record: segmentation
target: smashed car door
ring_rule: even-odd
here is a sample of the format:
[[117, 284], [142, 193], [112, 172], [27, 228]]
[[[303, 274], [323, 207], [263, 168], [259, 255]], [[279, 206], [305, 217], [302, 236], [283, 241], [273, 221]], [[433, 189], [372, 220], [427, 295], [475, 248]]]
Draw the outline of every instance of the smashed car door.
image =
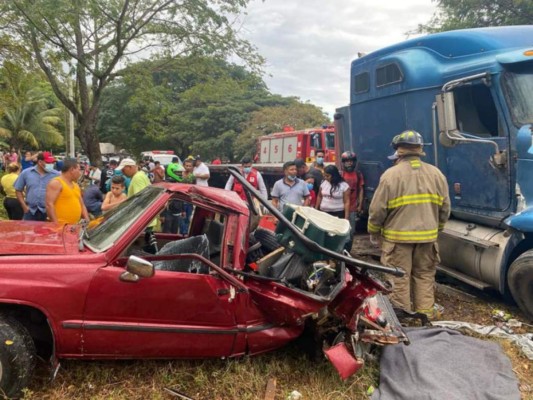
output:
[[[134, 283], [120, 281], [119, 277], [124, 271], [124, 266], [119, 263], [99, 269], [91, 283], [88, 293], [83, 325], [83, 355], [88, 356], [131, 358], [148, 357], [168, 357], [185, 358], [227, 356], [231, 354], [237, 332], [235, 319], [234, 304], [231, 299], [235, 292], [228, 282], [208, 273], [209, 269], [204, 266], [196, 269], [192, 272], [178, 272], [170, 270], [156, 270], [154, 277], [141, 279]], [[196, 262], [202, 257], [197, 257], [192, 261]]]

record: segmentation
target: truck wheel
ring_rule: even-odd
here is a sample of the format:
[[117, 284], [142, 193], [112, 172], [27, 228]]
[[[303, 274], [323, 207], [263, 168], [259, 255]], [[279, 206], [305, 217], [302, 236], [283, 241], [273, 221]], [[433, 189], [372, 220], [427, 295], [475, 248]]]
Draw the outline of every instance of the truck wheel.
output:
[[508, 285], [514, 300], [530, 320], [533, 320], [533, 250], [528, 250], [517, 258], [510, 266], [507, 277], [508, 279]]
[[27, 386], [32, 376], [35, 363], [35, 345], [27, 330], [16, 320], [0, 314], [0, 396], [10, 398], [16, 397], [20, 395], [23, 388]]
[[264, 249], [265, 253], [269, 253], [281, 247], [281, 245], [277, 242], [275, 234], [269, 230], [257, 228], [254, 232], [254, 236], [256, 240], [262, 244], [262, 249]]

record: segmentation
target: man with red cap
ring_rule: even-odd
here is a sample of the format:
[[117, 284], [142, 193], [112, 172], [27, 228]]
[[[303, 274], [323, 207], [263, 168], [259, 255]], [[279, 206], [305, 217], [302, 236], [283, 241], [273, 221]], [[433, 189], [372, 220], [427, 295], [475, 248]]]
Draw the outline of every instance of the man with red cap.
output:
[[[37, 160], [35, 166], [24, 170], [19, 176], [15, 182], [14, 187], [16, 191], [16, 196], [20, 203], [24, 212], [23, 220], [46, 221], [47, 217], [46, 210], [46, 203], [45, 201], [47, 184], [54, 178], [60, 174], [54, 168], [55, 158], [48, 152], [42, 152], [37, 155]], [[26, 195], [24, 198], [24, 191]]]

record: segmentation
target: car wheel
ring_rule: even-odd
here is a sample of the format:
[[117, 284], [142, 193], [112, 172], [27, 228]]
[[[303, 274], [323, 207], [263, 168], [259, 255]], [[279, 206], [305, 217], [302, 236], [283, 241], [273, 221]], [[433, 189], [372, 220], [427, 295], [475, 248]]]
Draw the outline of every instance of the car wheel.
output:
[[256, 240], [262, 244], [262, 249], [266, 252], [264, 253], [269, 253], [281, 247], [281, 246], [277, 241], [275, 234], [269, 230], [257, 228], [254, 232], [254, 236]]
[[27, 330], [15, 319], [0, 315], [0, 396], [10, 398], [19, 396], [23, 388], [27, 386], [32, 376], [35, 363], [35, 345]]
[[533, 320], [533, 250], [529, 250], [518, 257], [511, 265], [507, 275], [508, 283], [513, 299], [530, 320]]

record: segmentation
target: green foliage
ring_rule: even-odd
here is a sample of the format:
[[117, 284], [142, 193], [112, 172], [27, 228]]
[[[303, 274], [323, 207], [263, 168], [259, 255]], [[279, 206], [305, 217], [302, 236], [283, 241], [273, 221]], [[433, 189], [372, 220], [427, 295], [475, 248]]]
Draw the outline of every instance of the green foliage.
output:
[[62, 110], [56, 106], [54, 97], [49, 85], [38, 73], [25, 71], [22, 67], [6, 61], [0, 69], [0, 84], [2, 88], [0, 95], [0, 136], [11, 146], [17, 149], [27, 148], [44, 149], [58, 146], [63, 143], [63, 136], [60, 128], [62, 121]]
[[[122, 75], [122, 69], [132, 57], [142, 54], [165, 54], [170, 60], [176, 55], [208, 55], [223, 58], [235, 56], [245, 61], [250, 67], [259, 69], [263, 61], [248, 42], [239, 38], [233, 26], [233, 17], [246, 7], [248, 0], [150, 0], [137, 1], [117, 0], [39, 0], [13, 0], [0, 2], [0, 37], [3, 42], [15, 44], [26, 54], [31, 54], [45, 74], [59, 100], [73, 113], [77, 123], [76, 134], [82, 146], [93, 162], [100, 158], [98, 144], [99, 138], [95, 129], [103, 90], [118, 76]], [[68, 95], [64, 81], [75, 79], [74, 100]], [[157, 108], [150, 111], [161, 116], [164, 110]], [[152, 124], [157, 118], [150, 118]], [[149, 135], [154, 136], [153, 130]]]
[[319, 109], [309, 104], [302, 104], [293, 98], [284, 98], [270, 93], [259, 75], [244, 68], [216, 58], [191, 56], [137, 63], [129, 68], [121, 81], [109, 87], [104, 93], [102, 110], [97, 128], [103, 140], [111, 142], [136, 154], [143, 150], [158, 149], [173, 150], [181, 155], [200, 154], [207, 159], [217, 156], [237, 161], [244, 154], [255, 148], [254, 143], [243, 145], [246, 140], [244, 132], [251, 117], [263, 108], [275, 107], [276, 112], [271, 117], [273, 126], [283, 124], [287, 121], [305, 127], [316, 125], [328, 120]]
[[430, 21], [426, 24], [419, 25], [418, 32], [430, 33], [469, 28], [511, 25], [522, 25], [531, 24], [533, 20], [533, 1], [529, 0], [436, 0], [438, 9]]
[[320, 108], [308, 103], [303, 103], [296, 98], [290, 98], [288, 104], [284, 106], [273, 106], [265, 107], [257, 111], [253, 112], [249, 120], [245, 123], [242, 134], [239, 138], [239, 142], [235, 147], [236, 152], [241, 156], [247, 155], [254, 156], [256, 149], [255, 144], [258, 137], [269, 134], [282, 131], [284, 126], [288, 125], [296, 129], [304, 129], [323, 125], [330, 122], [326, 114]]

